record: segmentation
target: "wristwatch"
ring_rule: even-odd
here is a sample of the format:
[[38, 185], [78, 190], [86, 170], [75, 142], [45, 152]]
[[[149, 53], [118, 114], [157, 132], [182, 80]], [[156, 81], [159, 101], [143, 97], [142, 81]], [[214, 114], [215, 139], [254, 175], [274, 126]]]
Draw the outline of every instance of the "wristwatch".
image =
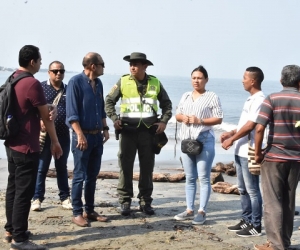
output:
[[105, 130], [109, 130], [109, 127], [108, 126], [104, 126], [103, 128], [103, 132]]

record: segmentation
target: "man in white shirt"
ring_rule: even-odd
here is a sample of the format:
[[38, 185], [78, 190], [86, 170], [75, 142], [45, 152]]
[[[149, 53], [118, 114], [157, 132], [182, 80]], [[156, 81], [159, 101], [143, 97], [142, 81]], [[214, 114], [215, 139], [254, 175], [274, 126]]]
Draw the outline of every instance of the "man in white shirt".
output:
[[221, 139], [222, 147], [227, 150], [235, 143], [235, 161], [237, 174], [238, 186], [241, 198], [242, 216], [241, 221], [236, 225], [227, 227], [231, 231], [235, 231], [237, 235], [242, 237], [261, 236], [262, 201], [262, 199], [259, 184], [259, 175], [253, 175], [249, 172], [248, 165], [248, 141], [250, 137], [251, 146], [253, 146], [256, 122], [260, 107], [265, 98], [264, 94], [261, 90], [261, 84], [264, 78], [264, 75], [261, 69], [257, 67], [250, 67], [246, 69], [243, 78], [243, 84], [246, 91], [250, 93], [250, 97], [246, 100], [238, 125], [237, 129], [222, 134]]

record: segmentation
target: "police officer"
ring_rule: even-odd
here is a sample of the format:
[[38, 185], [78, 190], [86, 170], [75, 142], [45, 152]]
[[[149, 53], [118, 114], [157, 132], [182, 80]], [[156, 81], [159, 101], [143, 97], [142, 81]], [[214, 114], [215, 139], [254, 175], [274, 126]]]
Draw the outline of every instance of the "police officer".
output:
[[[119, 201], [122, 215], [126, 216], [130, 214], [131, 199], [133, 196], [133, 186], [132, 182], [134, 162], [137, 151], [138, 151], [140, 167], [139, 190], [138, 199], [139, 197], [140, 210], [149, 215], [153, 215], [154, 212], [151, 206], [152, 199], [153, 185], [152, 176], [154, 167], [155, 157], [153, 149], [153, 143], [154, 133], [158, 134], [163, 133], [169, 120], [172, 115], [172, 103], [167, 93], [160, 82], [156, 77], [146, 74], [147, 67], [154, 64], [146, 58], [145, 54], [137, 52], [133, 52], [122, 59], [129, 62], [131, 74], [123, 75], [119, 81], [113, 87], [110, 92], [106, 97], [105, 104], [105, 110], [108, 116], [114, 123], [115, 129], [121, 131], [118, 156], [119, 158], [120, 176], [117, 190], [119, 195]], [[117, 116], [115, 105], [121, 97], [120, 112], [120, 120]], [[162, 110], [162, 115], [160, 120], [157, 119], [158, 103], [159, 100], [159, 106]]]

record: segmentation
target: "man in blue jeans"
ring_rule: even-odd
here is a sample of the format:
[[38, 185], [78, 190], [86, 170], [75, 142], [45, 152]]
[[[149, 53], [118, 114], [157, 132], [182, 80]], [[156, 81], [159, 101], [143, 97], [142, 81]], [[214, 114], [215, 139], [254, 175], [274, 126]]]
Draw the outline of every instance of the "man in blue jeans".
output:
[[[72, 205], [70, 199], [70, 192], [68, 182], [67, 162], [70, 149], [70, 138], [69, 127], [65, 124], [66, 114], [66, 90], [67, 86], [63, 83], [64, 75], [65, 71], [63, 63], [56, 61], [50, 63], [48, 72], [49, 76], [48, 80], [41, 83], [48, 104], [53, 104], [54, 100], [56, 102], [57, 112], [57, 116], [55, 120], [55, 126], [58, 139], [63, 151], [63, 156], [54, 161], [57, 175], [57, 181], [61, 203], [63, 209], [72, 209]], [[45, 183], [46, 177], [52, 157], [50, 149], [51, 145], [51, 141], [48, 133], [47, 133], [44, 146], [40, 153], [38, 173], [33, 201], [31, 206], [31, 210], [36, 211], [41, 211], [41, 204], [45, 198]], [[41, 131], [47, 131], [42, 120], [41, 119]]]
[[242, 218], [238, 224], [227, 227], [231, 231], [235, 231], [237, 235], [242, 237], [259, 236], [261, 235], [262, 200], [259, 184], [259, 175], [253, 175], [249, 172], [248, 165], [248, 143], [249, 137], [252, 147], [253, 145], [256, 121], [261, 105], [265, 98], [264, 94], [261, 90], [261, 84], [264, 78], [264, 75], [261, 69], [257, 67], [250, 67], [246, 69], [243, 78], [244, 89], [251, 94], [249, 96], [244, 105], [237, 129], [222, 134], [221, 139], [222, 147], [227, 150], [235, 143], [235, 158], [238, 186], [240, 194], [242, 210]]
[[[106, 121], [106, 114], [104, 110], [103, 87], [101, 80], [98, 77], [103, 74], [104, 68], [104, 63], [102, 58], [99, 54], [90, 52], [84, 57], [82, 62], [84, 69], [82, 73], [71, 78], [68, 84], [66, 99], [66, 124], [73, 130], [71, 148], [74, 159], [74, 166], [72, 186], [72, 197], [73, 215], [72, 222], [79, 226], [84, 227], [88, 225], [87, 219], [95, 221], [99, 221], [103, 222], [107, 221], [107, 217], [99, 215], [94, 209], [94, 198], [97, 176], [100, 170], [102, 154], [103, 154], [103, 145], [109, 138], [108, 127]], [[85, 205], [82, 201], [82, 193], [84, 183], [84, 191]], [[83, 206], [85, 212], [83, 215]]]

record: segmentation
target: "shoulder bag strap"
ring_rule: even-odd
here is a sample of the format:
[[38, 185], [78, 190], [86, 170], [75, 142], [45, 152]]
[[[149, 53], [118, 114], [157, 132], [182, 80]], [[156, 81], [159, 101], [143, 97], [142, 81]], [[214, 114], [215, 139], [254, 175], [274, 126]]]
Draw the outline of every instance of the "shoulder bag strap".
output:
[[57, 105], [58, 104], [61, 97], [64, 91], [64, 89], [61, 89], [58, 93], [53, 102], [54, 105]]
[[[178, 123], [175, 117], [176, 122], [175, 125], [175, 138], [174, 153], [174, 159], [176, 156], [176, 152], [177, 138], [177, 133]], [[191, 96], [191, 93], [188, 93], [187, 96], [186, 96], [184, 101], [187, 99], [190, 94]], [[177, 110], [177, 107], [176, 108]]]

